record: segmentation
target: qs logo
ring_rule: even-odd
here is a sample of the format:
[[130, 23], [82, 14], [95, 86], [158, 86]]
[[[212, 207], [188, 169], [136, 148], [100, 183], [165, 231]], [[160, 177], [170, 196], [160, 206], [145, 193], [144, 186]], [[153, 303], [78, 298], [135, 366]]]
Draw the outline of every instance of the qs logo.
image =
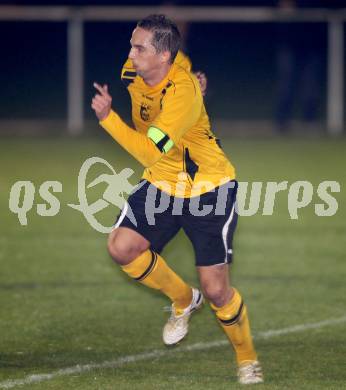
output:
[[[112, 230], [112, 226], [103, 226], [94, 215], [111, 205], [115, 206], [120, 209], [126, 209], [126, 215], [135, 226], [136, 221], [130, 206], [126, 203], [125, 194], [135, 193], [143, 185], [140, 183], [135, 187], [128, 181], [134, 172], [131, 168], [125, 168], [118, 173], [114, 169], [107, 161], [99, 157], [90, 157], [81, 166], [78, 176], [78, 196], [79, 204], [68, 204], [66, 205], [82, 213], [90, 225], [96, 230], [102, 233], [108, 233]], [[36, 213], [41, 216], [53, 217], [59, 213], [61, 206], [60, 201], [54, 194], [63, 192], [63, 186], [61, 182], [57, 181], [49, 181], [43, 182], [40, 186], [37, 194], [36, 188], [33, 182], [27, 180], [25, 181], [17, 181], [11, 188], [9, 199], [9, 207], [10, 211], [17, 215], [19, 221], [22, 226], [28, 226], [28, 213], [33, 210], [35, 201], [35, 196], [41, 198], [42, 202], [36, 204]], [[88, 190], [96, 186], [101, 183], [105, 183], [107, 186], [101, 198], [89, 204], [87, 194]], [[107, 168], [110, 173], [102, 173], [88, 184], [87, 183], [88, 174], [91, 168], [96, 164], [100, 164]]]

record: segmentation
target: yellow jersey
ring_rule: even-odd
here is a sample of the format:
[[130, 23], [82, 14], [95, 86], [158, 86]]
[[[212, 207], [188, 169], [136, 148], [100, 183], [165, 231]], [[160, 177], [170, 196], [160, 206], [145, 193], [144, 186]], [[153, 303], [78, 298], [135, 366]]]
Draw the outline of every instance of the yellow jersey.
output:
[[[148, 136], [148, 130], [154, 129], [162, 132], [172, 145], [153, 165], [143, 163], [146, 167], [142, 177], [169, 194], [179, 197], [190, 197], [207, 192], [235, 178], [235, 169], [226, 156], [220, 146], [219, 141], [211, 131], [209, 119], [205, 109], [203, 98], [198, 80], [191, 71], [191, 63], [186, 56], [179, 52], [166, 77], [158, 84], [154, 86], [148, 86], [141, 77], [137, 75], [130, 59], [126, 61], [121, 72], [121, 79], [126, 85], [132, 101], [132, 120], [137, 132]], [[105, 121], [101, 121], [101, 125], [119, 142], [121, 135], [114, 135], [116, 126], [120, 128], [123, 124], [117, 114], [113, 113]], [[136, 157], [135, 151], [140, 145], [129, 147], [122, 139], [121, 144]], [[141, 143], [134, 137], [125, 142]], [[145, 161], [144, 157], [138, 160]], [[144, 142], [141, 147], [145, 147]]]

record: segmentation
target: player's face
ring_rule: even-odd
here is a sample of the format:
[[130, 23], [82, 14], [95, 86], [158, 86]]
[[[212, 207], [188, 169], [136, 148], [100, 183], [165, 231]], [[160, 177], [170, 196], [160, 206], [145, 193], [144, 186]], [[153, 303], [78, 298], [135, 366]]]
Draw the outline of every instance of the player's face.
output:
[[152, 37], [153, 33], [138, 27], [133, 31], [131, 41], [130, 39], [131, 49], [129, 55], [129, 57], [132, 61], [137, 74], [144, 78], [161, 66], [163, 59], [161, 53], [156, 53], [156, 49], [152, 44]]

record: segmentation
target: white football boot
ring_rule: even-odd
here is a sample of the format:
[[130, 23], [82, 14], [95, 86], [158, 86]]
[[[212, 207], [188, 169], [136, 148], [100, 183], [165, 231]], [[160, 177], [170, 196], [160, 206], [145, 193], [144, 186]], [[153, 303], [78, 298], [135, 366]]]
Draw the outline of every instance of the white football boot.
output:
[[198, 289], [192, 288], [192, 300], [189, 306], [185, 308], [182, 314], [176, 315], [175, 311], [174, 304], [172, 304], [171, 309], [171, 315], [164, 327], [163, 332], [163, 340], [166, 345], [172, 345], [176, 344], [184, 338], [188, 332], [188, 324], [190, 316], [193, 312], [201, 307], [203, 303], [203, 295]]
[[250, 362], [244, 363], [239, 366], [238, 371], [238, 380], [240, 384], [254, 384], [263, 383], [264, 380], [263, 377], [262, 369], [260, 363], [257, 361], [252, 361]]

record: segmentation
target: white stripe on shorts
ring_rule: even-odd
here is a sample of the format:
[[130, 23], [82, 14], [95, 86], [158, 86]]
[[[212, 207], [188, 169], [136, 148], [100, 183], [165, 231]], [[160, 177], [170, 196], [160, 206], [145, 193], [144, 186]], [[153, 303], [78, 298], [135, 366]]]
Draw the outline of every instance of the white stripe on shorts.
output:
[[229, 253], [232, 253], [232, 250], [229, 250], [228, 247], [227, 238], [229, 227], [233, 219], [234, 215], [235, 203], [234, 203], [229, 217], [225, 224], [224, 225], [222, 231], [222, 237], [225, 250], [225, 258], [224, 263], [227, 263], [227, 258]]
[[117, 222], [113, 227], [112, 230], [114, 230], [118, 228], [124, 219], [126, 215], [128, 208], [128, 203], [126, 202], [125, 201], [123, 209]]

